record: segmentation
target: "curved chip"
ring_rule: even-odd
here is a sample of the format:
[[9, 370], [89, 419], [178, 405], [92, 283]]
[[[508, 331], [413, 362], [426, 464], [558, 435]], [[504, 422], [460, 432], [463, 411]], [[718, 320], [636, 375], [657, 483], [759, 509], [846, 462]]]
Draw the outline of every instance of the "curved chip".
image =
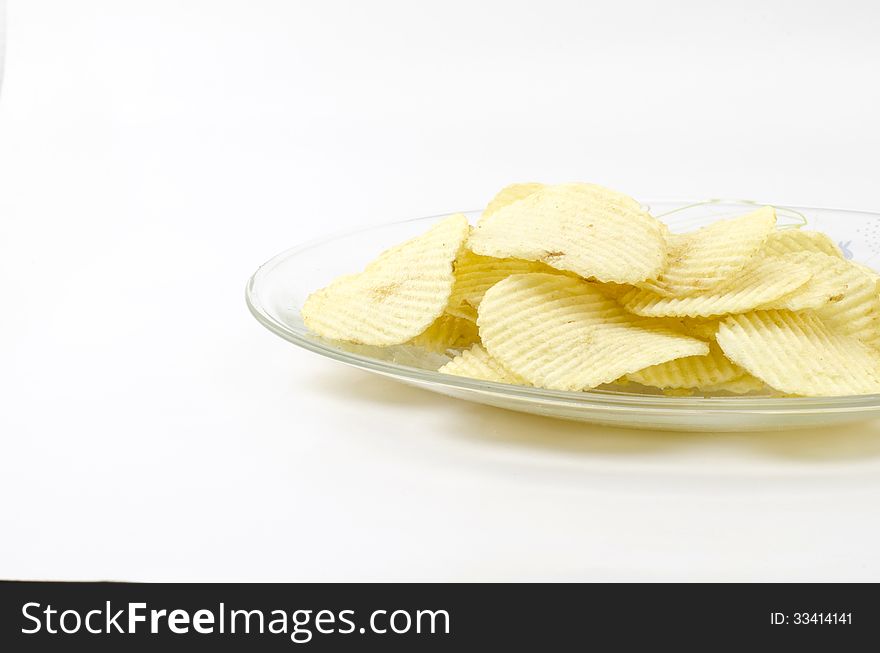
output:
[[696, 231], [684, 234], [671, 234], [668, 238], [669, 249], [667, 264], [657, 279], [642, 282], [640, 286], [663, 296], [677, 297], [706, 292], [719, 286], [743, 270], [763, 246], [775, 227], [776, 217], [774, 207], [766, 206], [751, 213], [735, 218], [715, 222]]
[[839, 333], [852, 336], [876, 348], [880, 348], [880, 277], [873, 271], [850, 260], [827, 257], [826, 275], [834, 277], [837, 282], [843, 282], [845, 289], [841, 296], [833, 296], [832, 300], [816, 308], [816, 313], [830, 326]]
[[767, 386], [759, 379], [747, 373], [745, 373], [740, 376], [732, 380], [724, 382], [711, 386], [706, 386], [699, 389], [704, 393], [727, 392], [733, 394], [748, 394], [768, 390]]
[[444, 313], [425, 331], [411, 340], [410, 343], [430, 351], [441, 352], [451, 349], [460, 349], [465, 348], [479, 341], [478, 329], [475, 322]]
[[481, 339], [488, 353], [506, 368], [535, 386], [560, 390], [581, 390], [612, 382], [623, 375], [676, 358], [709, 353], [707, 343], [664, 329], [653, 329], [638, 325], [646, 322], [627, 314], [615, 301], [607, 297], [591, 283], [565, 275], [535, 273], [509, 276], [488, 290], [480, 306], [478, 321]]
[[500, 209], [520, 200], [525, 198], [544, 187], [544, 184], [535, 182], [524, 182], [511, 184], [503, 188], [496, 194], [483, 211], [478, 221], [479, 222], [491, 215], [495, 213]]
[[610, 282], [601, 283], [596, 281], [595, 285], [598, 290], [607, 296], [613, 299], [618, 299], [633, 289], [634, 286], [627, 284], [621, 284]]
[[424, 332], [443, 312], [452, 290], [454, 280], [453, 263], [468, 234], [469, 226], [466, 216], [460, 214], [444, 219], [424, 234], [386, 251], [359, 273], [338, 278], [326, 287], [311, 294], [303, 305], [302, 316], [306, 326], [316, 334], [331, 339], [371, 345], [392, 345], [404, 343]]
[[628, 374], [627, 378], [638, 383], [663, 389], [676, 388], [694, 388], [701, 389], [707, 386], [712, 386], [731, 381], [743, 374], [743, 370], [732, 363], [715, 343], [709, 343], [709, 354], [679, 358], [656, 365]]
[[491, 357], [481, 345], [475, 344], [469, 349], [464, 350], [451, 361], [443, 366], [438, 371], [442, 373], [502, 383], [522, 385], [528, 385], [525, 380], [503, 367], [498, 361]]
[[795, 229], [787, 229], [772, 232], [764, 245], [763, 252], [772, 255], [781, 255], [799, 252], [807, 252], [820, 253], [839, 258], [844, 258], [842, 252], [826, 234], [815, 231]]
[[834, 332], [813, 313], [769, 310], [730, 316], [721, 322], [716, 340], [727, 357], [776, 390], [789, 394], [812, 396], [827, 396], [880, 393], [880, 354], [855, 338]]
[[[862, 277], [861, 271], [855, 272], [853, 266], [843, 259], [817, 252], [807, 251], [798, 251], [783, 255], [784, 260], [798, 265], [810, 271], [812, 276], [808, 282], [793, 292], [775, 300], [762, 305], [761, 309], [781, 309], [795, 311], [810, 309], [820, 309], [844, 301], [852, 283], [850, 279], [853, 275]], [[880, 298], [876, 303], [880, 306]]]
[[705, 317], [746, 312], [790, 294], [805, 284], [811, 277], [810, 270], [784, 258], [785, 257], [758, 257], [731, 280], [706, 292], [680, 297], [665, 297], [645, 289], [635, 289], [620, 298], [621, 305], [634, 314], [651, 317]]
[[475, 228], [469, 240], [469, 247], [478, 254], [500, 258], [515, 258], [546, 263], [551, 267], [606, 282], [633, 283], [656, 277], [666, 261], [666, 247], [662, 224], [641, 208], [635, 199], [593, 184], [564, 184], [544, 187], [521, 200], [501, 208], [481, 221]]
[[475, 322], [476, 311], [486, 291], [497, 282], [513, 274], [536, 272], [553, 272], [552, 268], [541, 263], [519, 259], [506, 258], [502, 259], [480, 255], [466, 249], [459, 254], [455, 264], [455, 281], [447, 308], [448, 312], [467, 319], [472, 315]]

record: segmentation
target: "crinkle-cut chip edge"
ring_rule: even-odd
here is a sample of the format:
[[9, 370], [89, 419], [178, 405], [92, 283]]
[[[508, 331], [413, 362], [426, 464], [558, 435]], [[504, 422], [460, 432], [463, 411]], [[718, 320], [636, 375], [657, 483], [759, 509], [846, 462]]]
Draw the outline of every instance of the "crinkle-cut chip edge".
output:
[[730, 381], [742, 375], [744, 371], [728, 359], [715, 342], [709, 344], [709, 354], [678, 358], [628, 374], [627, 378], [643, 385], [662, 389], [675, 388], [694, 388], [698, 389]]
[[441, 373], [487, 381], [517, 385], [529, 385], [523, 378], [508, 370], [488, 353], [482, 345], [474, 344], [471, 348], [464, 350], [455, 356], [451, 361], [437, 370]]
[[761, 391], [768, 392], [775, 392], [761, 380], [746, 372], [737, 378], [718, 384], [709, 386], [705, 386], [699, 389], [704, 393], [727, 392], [735, 394], [743, 395]]
[[710, 292], [726, 282], [740, 272], [758, 255], [774, 228], [776, 221], [775, 209], [770, 206], [764, 206], [756, 210], [739, 216], [713, 222], [695, 231], [682, 234], [668, 234], [666, 240], [668, 249], [666, 266], [656, 278], [635, 284], [663, 297], [682, 297]]
[[506, 186], [499, 190], [486, 206], [478, 220], [478, 223], [484, 219], [492, 215], [502, 208], [527, 197], [533, 193], [545, 187], [545, 184], [537, 182], [517, 182]]
[[[783, 257], [756, 258], [738, 277], [707, 293], [678, 297], [664, 297], [643, 289], [637, 288], [620, 298], [620, 302], [629, 312], [646, 317], [676, 317], [709, 318], [731, 314], [749, 312], [796, 290], [806, 283], [811, 276], [810, 272], [792, 263], [786, 262]], [[766, 284], [768, 277], [772, 281]]]
[[433, 352], [441, 352], [451, 349], [460, 349], [469, 347], [480, 340], [476, 324], [472, 321], [452, 315], [448, 313], [444, 313], [434, 321], [430, 327], [422, 333], [410, 340], [408, 343]]
[[796, 228], [778, 229], [771, 234], [764, 246], [764, 253], [778, 255], [800, 252], [808, 252], [821, 253], [841, 259], [845, 258], [841, 250], [831, 239], [828, 235], [822, 232], [811, 230], [803, 230]]
[[542, 263], [520, 259], [491, 257], [475, 253], [464, 247], [455, 262], [455, 279], [447, 308], [447, 312], [469, 319], [471, 314], [476, 320], [476, 310], [486, 290], [499, 281], [513, 274], [536, 272], [551, 272], [562, 273]]

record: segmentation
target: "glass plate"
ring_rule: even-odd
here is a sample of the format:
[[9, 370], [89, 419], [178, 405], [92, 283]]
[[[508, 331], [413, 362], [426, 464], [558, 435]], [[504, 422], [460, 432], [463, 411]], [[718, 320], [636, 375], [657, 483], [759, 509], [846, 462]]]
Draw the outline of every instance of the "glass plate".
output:
[[[453, 397], [518, 411], [599, 424], [652, 429], [702, 431], [732, 431], [794, 428], [848, 422], [874, 417], [880, 413], [880, 395], [808, 398], [776, 398], [765, 396], [705, 396], [675, 397], [597, 389], [584, 392], [553, 391], [445, 375], [435, 371], [450, 358], [406, 345], [386, 348], [353, 345], [325, 340], [306, 331], [299, 310], [308, 294], [342, 274], [358, 271], [384, 249], [426, 231], [429, 225], [447, 216], [441, 215], [387, 224], [330, 237], [284, 251], [262, 265], [246, 285], [246, 300], [253, 315], [272, 332], [297, 345], [337, 361]], [[808, 228], [823, 231], [838, 243], [846, 256], [874, 268], [880, 259], [880, 214], [845, 210], [777, 206], [778, 225], [782, 228]], [[675, 232], [690, 231], [717, 219], [739, 215], [759, 204], [750, 201], [712, 200], [646, 202], [646, 206]], [[465, 212], [472, 221], [479, 215], [479, 211]]]

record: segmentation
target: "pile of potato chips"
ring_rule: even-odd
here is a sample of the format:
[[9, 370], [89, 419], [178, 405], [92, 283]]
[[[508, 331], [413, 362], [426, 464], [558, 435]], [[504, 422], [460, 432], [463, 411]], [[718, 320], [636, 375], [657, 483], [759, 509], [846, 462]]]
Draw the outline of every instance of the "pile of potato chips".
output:
[[529, 183], [508, 185], [493, 198], [473, 228], [463, 214], [447, 218], [422, 235], [384, 252], [360, 273], [340, 277], [308, 298], [301, 313], [308, 328], [322, 337], [373, 346], [410, 344], [455, 355], [440, 372], [490, 381], [566, 391], [582, 391], [609, 384], [656, 388], [668, 394], [754, 393], [802, 396], [823, 396], [880, 393], [880, 275], [844, 257], [834, 243], [823, 233], [795, 229], [777, 230], [775, 210], [770, 206], [684, 234], [674, 234], [632, 198], [597, 185], [584, 183], [549, 185]]

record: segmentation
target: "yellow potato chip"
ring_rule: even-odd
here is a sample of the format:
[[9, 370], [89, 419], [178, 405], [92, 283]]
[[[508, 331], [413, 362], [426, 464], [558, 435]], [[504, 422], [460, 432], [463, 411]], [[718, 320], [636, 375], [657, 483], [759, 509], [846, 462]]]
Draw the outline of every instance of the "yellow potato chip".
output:
[[654, 329], [667, 329], [683, 335], [694, 337], [702, 340], [709, 341], [713, 340], [719, 324], [719, 318], [664, 317], [656, 317], [650, 318], [633, 315], [630, 318], [645, 321], [637, 324]]
[[834, 295], [830, 301], [815, 309], [816, 314], [838, 333], [852, 336], [876, 348], [880, 348], [880, 278], [874, 271], [850, 260], [828, 257], [826, 274], [845, 286], [842, 296]]
[[419, 346], [430, 351], [441, 352], [451, 349], [460, 349], [465, 348], [479, 341], [478, 329], [475, 322], [444, 313], [425, 331], [411, 340], [411, 344]]
[[502, 259], [480, 255], [466, 249], [459, 254], [455, 264], [455, 281], [446, 312], [468, 319], [471, 314], [476, 321], [476, 309], [486, 291], [494, 284], [512, 274], [535, 272], [553, 272], [552, 268], [541, 263], [511, 258]]
[[618, 299], [634, 288], [634, 286], [627, 284], [620, 284], [612, 282], [595, 282], [595, 288], [605, 295], [613, 299]]
[[447, 314], [475, 323], [477, 318], [477, 313], [476, 309], [468, 305], [463, 304], [459, 304], [455, 306], [447, 306], [445, 310]]
[[774, 229], [776, 221], [775, 211], [772, 207], [767, 206], [737, 218], [717, 221], [696, 231], [685, 234], [671, 234], [667, 239], [669, 250], [666, 266], [657, 278], [640, 283], [641, 287], [663, 296], [678, 297], [707, 292], [720, 286], [742, 271], [758, 252]]
[[619, 300], [626, 309], [635, 314], [650, 317], [675, 316], [703, 317], [746, 312], [790, 294], [805, 284], [812, 277], [809, 270], [783, 258], [784, 257], [757, 257], [743, 270], [732, 279], [708, 291], [681, 297], [664, 297], [648, 290], [634, 289]]
[[501, 189], [489, 203], [484, 210], [481, 215], [478, 222], [497, 212], [500, 209], [520, 200], [525, 198], [544, 187], [544, 184], [533, 182], [511, 184]]
[[762, 392], [766, 393], [769, 389], [761, 380], [747, 373], [745, 373], [735, 379], [710, 386], [705, 386], [699, 389], [704, 393], [727, 392], [733, 394], [748, 394], [758, 392]]
[[819, 309], [840, 302], [846, 297], [851, 283], [847, 280], [854, 275], [863, 276], [860, 272], [856, 273], [851, 263], [843, 259], [812, 251], [800, 251], [782, 255], [783, 259], [809, 270], [812, 276], [809, 281], [796, 290], [773, 301], [762, 305], [761, 309], [781, 309], [795, 311], [810, 309]]
[[359, 273], [338, 278], [326, 287], [311, 294], [302, 309], [303, 320], [311, 331], [326, 338], [370, 345], [392, 345], [404, 343], [424, 332], [443, 312], [452, 290], [454, 280], [453, 263], [468, 234], [469, 226], [465, 216], [460, 214], [448, 218], [435, 225], [426, 233], [386, 251]]
[[481, 345], [475, 344], [469, 349], [462, 351], [451, 361], [438, 370], [442, 373], [502, 383], [528, 385], [524, 379], [504, 368], [498, 361], [491, 357]]
[[716, 318], [698, 318], [683, 317], [677, 318], [681, 324], [680, 330], [687, 335], [706, 340], [714, 340], [718, 327], [720, 321]]
[[628, 374], [627, 378], [643, 385], [657, 387], [662, 389], [675, 388], [702, 388], [728, 382], [742, 375], [743, 370], [729, 361], [715, 343], [709, 343], [709, 354], [679, 358], [656, 365]]
[[507, 369], [519, 375], [533, 385], [556, 390], [581, 390], [612, 382], [623, 375], [676, 358], [709, 353], [706, 343], [665, 329], [655, 330], [635, 325], [645, 321], [626, 314], [621, 306], [598, 290], [594, 284], [566, 275], [534, 273], [509, 276], [488, 290], [480, 306], [478, 321], [481, 339], [486, 350]]
[[696, 393], [693, 388], [663, 388], [662, 393], [667, 396], [678, 397], [683, 397], [692, 396]]
[[798, 252], [809, 252], [820, 253], [839, 258], [843, 258], [841, 251], [826, 234], [815, 231], [795, 229], [786, 229], [771, 233], [767, 240], [762, 251], [770, 255], [783, 255]]
[[808, 312], [795, 313], [787, 311], [770, 310], [730, 316], [721, 322], [716, 340], [727, 357], [750, 373], [778, 391], [789, 394], [812, 396], [829, 396], [880, 393], [880, 354], [855, 338], [836, 333], [815, 314]]
[[632, 283], [655, 277], [665, 264], [666, 248], [662, 224], [643, 210], [634, 199], [593, 184], [563, 184], [545, 187], [518, 201], [504, 207], [484, 219], [476, 226], [469, 240], [469, 248], [479, 254], [501, 258], [515, 258], [542, 262], [556, 269], [573, 272], [581, 276], [607, 282]]

